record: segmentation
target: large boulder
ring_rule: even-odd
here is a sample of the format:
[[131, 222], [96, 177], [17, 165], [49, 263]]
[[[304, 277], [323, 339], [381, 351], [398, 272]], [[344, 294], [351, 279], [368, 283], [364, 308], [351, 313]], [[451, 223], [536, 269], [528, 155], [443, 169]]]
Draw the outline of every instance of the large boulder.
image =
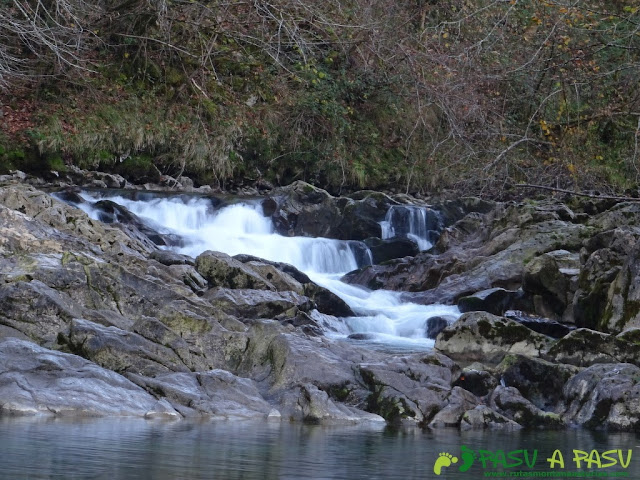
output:
[[290, 185], [272, 191], [270, 195], [277, 203], [277, 207], [272, 216], [273, 223], [277, 233], [287, 236], [335, 237], [335, 231], [342, 221], [341, 213], [334, 198], [327, 192], [302, 181], [296, 181]]
[[499, 413], [511, 419], [518, 424], [528, 428], [543, 428], [556, 429], [563, 428], [565, 425], [561, 417], [553, 412], [546, 412], [540, 409], [522, 396], [517, 388], [513, 387], [507, 387], [500, 385], [493, 392], [489, 400], [489, 405]]
[[520, 394], [538, 408], [545, 411], [552, 411], [560, 401], [562, 389], [566, 382], [579, 371], [577, 367], [549, 362], [538, 358], [534, 358], [521, 355], [507, 355], [496, 368], [496, 372], [504, 386], [517, 388]]
[[[573, 299], [573, 314], [576, 324], [581, 327], [618, 332], [624, 328], [624, 316], [621, 299], [625, 292], [624, 287], [630, 279], [633, 257], [632, 253], [640, 237], [640, 227], [623, 225], [600, 233], [585, 241], [585, 247], [582, 252], [583, 262], [578, 281], [578, 288]], [[605, 222], [605, 226], [610, 226], [608, 220], [608, 214], [606, 212], [595, 219]], [[621, 273], [626, 261], [630, 261], [625, 268], [625, 272]], [[620, 213], [619, 209], [613, 213]]]
[[609, 331], [614, 332], [619, 332], [627, 329], [640, 327], [640, 241], [638, 241], [625, 262], [623, 266], [610, 287], [607, 294], [607, 305], [605, 309], [602, 325]]
[[484, 312], [470, 312], [464, 314], [452, 325], [443, 330], [438, 337], [435, 344], [436, 349], [454, 360], [466, 364], [476, 361], [497, 364], [508, 354], [522, 354], [538, 358], [551, 344], [551, 339], [530, 330], [516, 322]]
[[616, 364], [598, 364], [590, 366], [570, 379], [564, 387], [562, 392], [564, 402], [566, 406], [563, 412], [563, 419], [568, 423], [594, 429], [603, 428], [611, 430], [628, 431], [637, 431], [640, 426], [640, 384], [638, 380], [640, 376], [640, 367], [626, 363]]
[[372, 256], [373, 263], [376, 264], [382, 263], [392, 259], [418, 255], [419, 251], [418, 245], [413, 241], [407, 238], [398, 237], [390, 239], [382, 240], [378, 238], [371, 238], [365, 239], [364, 243], [368, 246]]
[[523, 280], [523, 290], [533, 296], [536, 313], [556, 319], [562, 318], [563, 313], [572, 300], [573, 294], [571, 290], [572, 278], [578, 276], [580, 264], [578, 253], [571, 253], [565, 250], [557, 250], [548, 252], [533, 259], [526, 265]]

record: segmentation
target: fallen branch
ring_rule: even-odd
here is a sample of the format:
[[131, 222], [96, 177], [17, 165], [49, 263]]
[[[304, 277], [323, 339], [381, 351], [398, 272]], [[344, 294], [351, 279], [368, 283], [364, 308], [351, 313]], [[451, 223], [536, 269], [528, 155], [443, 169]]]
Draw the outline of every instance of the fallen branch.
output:
[[623, 201], [639, 202], [640, 198], [636, 198], [623, 196], [614, 196], [594, 194], [584, 193], [563, 189], [558, 188], [539, 185], [527, 184], [516, 184], [515, 187], [522, 188], [529, 188], [538, 189], [556, 192], [564, 193], [576, 196], [581, 196], [583, 197], [612, 200]]

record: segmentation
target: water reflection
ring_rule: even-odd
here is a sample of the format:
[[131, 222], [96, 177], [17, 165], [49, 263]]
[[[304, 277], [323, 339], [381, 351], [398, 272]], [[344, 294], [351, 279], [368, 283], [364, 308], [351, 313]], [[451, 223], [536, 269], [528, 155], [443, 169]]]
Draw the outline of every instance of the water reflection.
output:
[[44, 420], [23, 418], [0, 419], [0, 478], [5, 479], [230, 479], [403, 479], [443, 478], [470, 479], [482, 478], [484, 472], [478, 462], [466, 474], [458, 471], [459, 464], [443, 470], [439, 478], [433, 473], [433, 465], [440, 452], [459, 454], [462, 444], [473, 450], [539, 450], [535, 471], [549, 471], [546, 460], [556, 448], [564, 452], [568, 470], [577, 471], [570, 462], [572, 449], [586, 450], [634, 449], [634, 456], [628, 469], [629, 478], [640, 478], [640, 453], [637, 446], [640, 442], [635, 434], [592, 433], [583, 431], [513, 433], [401, 430], [378, 427], [325, 427], [283, 423], [227, 422], [152, 422], [135, 419]]

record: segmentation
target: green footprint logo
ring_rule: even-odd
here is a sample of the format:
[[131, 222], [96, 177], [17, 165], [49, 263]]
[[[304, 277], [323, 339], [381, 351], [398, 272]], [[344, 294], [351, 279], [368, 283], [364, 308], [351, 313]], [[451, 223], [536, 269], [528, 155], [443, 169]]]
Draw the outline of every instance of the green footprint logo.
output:
[[463, 445], [461, 448], [461, 452], [462, 464], [459, 468], [459, 471], [465, 472], [475, 463], [476, 455], [474, 451]]
[[458, 458], [451, 455], [450, 453], [442, 452], [439, 456], [434, 464], [433, 470], [436, 475], [440, 475], [442, 468], [449, 467], [454, 463], [458, 463]]

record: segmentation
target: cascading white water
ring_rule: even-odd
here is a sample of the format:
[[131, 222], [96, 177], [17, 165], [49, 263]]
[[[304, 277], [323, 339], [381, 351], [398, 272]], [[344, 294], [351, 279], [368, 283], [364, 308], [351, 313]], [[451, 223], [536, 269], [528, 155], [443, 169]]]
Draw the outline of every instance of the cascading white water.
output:
[[[355, 248], [366, 249], [363, 243], [320, 238], [298, 237], [285, 237], [275, 233], [271, 219], [263, 215], [261, 206], [257, 203], [238, 203], [215, 210], [208, 199], [195, 197], [185, 201], [181, 198], [157, 198], [147, 201], [136, 201], [119, 196], [101, 197], [123, 206], [161, 233], [178, 234], [184, 241], [184, 246], [170, 248], [174, 251], [195, 257], [206, 250], [220, 251], [232, 255], [244, 253], [274, 261], [289, 263], [306, 273], [312, 280], [337, 294], [350, 306], [358, 316], [340, 319], [315, 313], [320, 323], [331, 327], [330, 336], [344, 337], [353, 333], [367, 333], [370, 342], [398, 348], [423, 350], [431, 347], [434, 341], [425, 337], [425, 323], [428, 318], [439, 315], [460, 315], [455, 306], [436, 305], [426, 306], [401, 301], [399, 292], [381, 290], [373, 291], [347, 284], [339, 280], [342, 275], [363, 266], [358, 264]], [[78, 205], [97, 220], [100, 213], [90, 205], [97, 199], [89, 194], [85, 193], [81, 196], [89, 203]]]
[[384, 220], [380, 223], [382, 231], [382, 239], [390, 239], [399, 236], [405, 236], [415, 242], [421, 251], [427, 250], [433, 246], [432, 242], [429, 239], [428, 216], [428, 210], [424, 207], [404, 205], [394, 205], [389, 208]]

